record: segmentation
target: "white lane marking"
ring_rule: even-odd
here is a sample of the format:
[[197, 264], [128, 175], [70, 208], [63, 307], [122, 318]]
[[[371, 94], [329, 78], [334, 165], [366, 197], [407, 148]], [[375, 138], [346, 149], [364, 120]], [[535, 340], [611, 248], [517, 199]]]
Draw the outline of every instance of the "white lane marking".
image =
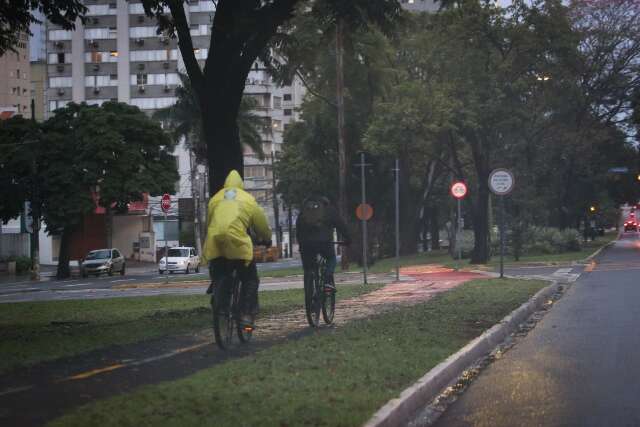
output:
[[571, 272], [572, 268], [563, 268], [556, 270], [557, 271], [553, 274], [566, 274]]
[[129, 279], [125, 279], [113, 280], [109, 283], [115, 283], [122, 282], [133, 281], [137, 279], [131, 278]]
[[33, 386], [29, 385], [28, 386], [24, 386], [20, 387], [10, 388], [1, 392], [0, 391], [0, 396], [4, 396], [10, 394], [16, 393], [28, 390], [33, 388]]
[[91, 285], [91, 283], [81, 283], [77, 284], [72, 284], [62, 285], [65, 287], [71, 287], [84, 286]]

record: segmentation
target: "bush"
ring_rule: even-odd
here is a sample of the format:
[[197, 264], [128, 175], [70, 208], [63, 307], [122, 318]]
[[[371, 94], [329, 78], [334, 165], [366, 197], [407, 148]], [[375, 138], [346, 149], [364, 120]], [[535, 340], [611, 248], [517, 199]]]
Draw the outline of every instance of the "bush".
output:
[[31, 261], [30, 257], [22, 256], [12, 256], [14, 255], [8, 257], [0, 258], [0, 262], [9, 262], [11, 261], [16, 262], [16, 273], [20, 274], [31, 271]]
[[575, 230], [571, 229], [561, 230], [555, 228], [545, 227], [530, 227], [524, 234], [524, 253], [529, 255], [536, 254], [554, 254], [573, 251], [579, 251], [581, 248], [581, 242], [579, 233]]

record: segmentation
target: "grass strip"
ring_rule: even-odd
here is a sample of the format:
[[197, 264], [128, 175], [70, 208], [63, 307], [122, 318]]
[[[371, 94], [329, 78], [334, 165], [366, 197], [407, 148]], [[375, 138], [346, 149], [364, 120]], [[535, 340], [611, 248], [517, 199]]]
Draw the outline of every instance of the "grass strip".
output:
[[[179, 296], [166, 295], [160, 296], [80, 300], [13, 303], [2, 304], [0, 312], [0, 372], [45, 361], [71, 356], [114, 345], [119, 345], [184, 333], [210, 327], [211, 321], [210, 297], [205, 295]], [[272, 315], [303, 307], [303, 289], [260, 292], [261, 316]], [[340, 286], [339, 298], [347, 298], [376, 289], [380, 286], [363, 287], [356, 285]]]
[[546, 282], [503, 279], [472, 281], [418, 306], [395, 310], [372, 318], [354, 321], [342, 327], [272, 347], [248, 357], [232, 360], [179, 380], [143, 387], [134, 392], [103, 400], [78, 408], [65, 416], [52, 422], [52, 426], [136, 426], [140, 425], [181, 426], [213, 425], [220, 426], [258, 425], [265, 426], [315, 425], [346, 426], [361, 425], [380, 407], [441, 361], [497, 322], [545, 286]]

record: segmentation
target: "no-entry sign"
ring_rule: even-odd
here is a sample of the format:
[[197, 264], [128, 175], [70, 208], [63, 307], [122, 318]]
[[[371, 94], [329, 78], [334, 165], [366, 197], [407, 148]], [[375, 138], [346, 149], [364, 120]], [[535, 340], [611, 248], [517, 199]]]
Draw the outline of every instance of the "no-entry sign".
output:
[[370, 220], [373, 215], [373, 209], [369, 204], [365, 203], [361, 203], [357, 208], [356, 210], [356, 214], [357, 218], [361, 220], [366, 221]]
[[171, 198], [169, 194], [167, 193], [166, 193], [162, 196], [161, 201], [161, 208], [165, 213], [170, 210], [171, 204]]
[[462, 182], [456, 182], [451, 186], [450, 191], [452, 196], [457, 199], [461, 199], [465, 197], [467, 193], [468, 190], [466, 184]]

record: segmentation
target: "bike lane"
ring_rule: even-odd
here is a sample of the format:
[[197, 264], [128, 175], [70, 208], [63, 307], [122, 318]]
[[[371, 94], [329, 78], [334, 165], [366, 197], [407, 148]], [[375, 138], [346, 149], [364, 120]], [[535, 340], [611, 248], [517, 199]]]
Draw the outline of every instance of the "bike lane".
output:
[[366, 294], [337, 302], [334, 326], [325, 326], [315, 330], [307, 326], [303, 308], [259, 320], [255, 338], [251, 343], [225, 352], [218, 350], [214, 344], [211, 330], [204, 330], [190, 335], [166, 338], [124, 346], [117, 346], [62, 360], [54, 361], [8, 373], [0, 381], [0, 422], [4, 425], [40, 425], [63, 414], [70, 409], [97, 399], [129, 392], [140, 386], [181, 378], [227, 360], [248, 355], [265, 348], [341, 326], [350, 321], [375, 316], [393, 308], [418, 304], [470, 280], [488, 277], [477, 273], [459, 272], [437, 266], [422, 266], [401, 269], [401, 281], [388, 284], [381, 288]]

